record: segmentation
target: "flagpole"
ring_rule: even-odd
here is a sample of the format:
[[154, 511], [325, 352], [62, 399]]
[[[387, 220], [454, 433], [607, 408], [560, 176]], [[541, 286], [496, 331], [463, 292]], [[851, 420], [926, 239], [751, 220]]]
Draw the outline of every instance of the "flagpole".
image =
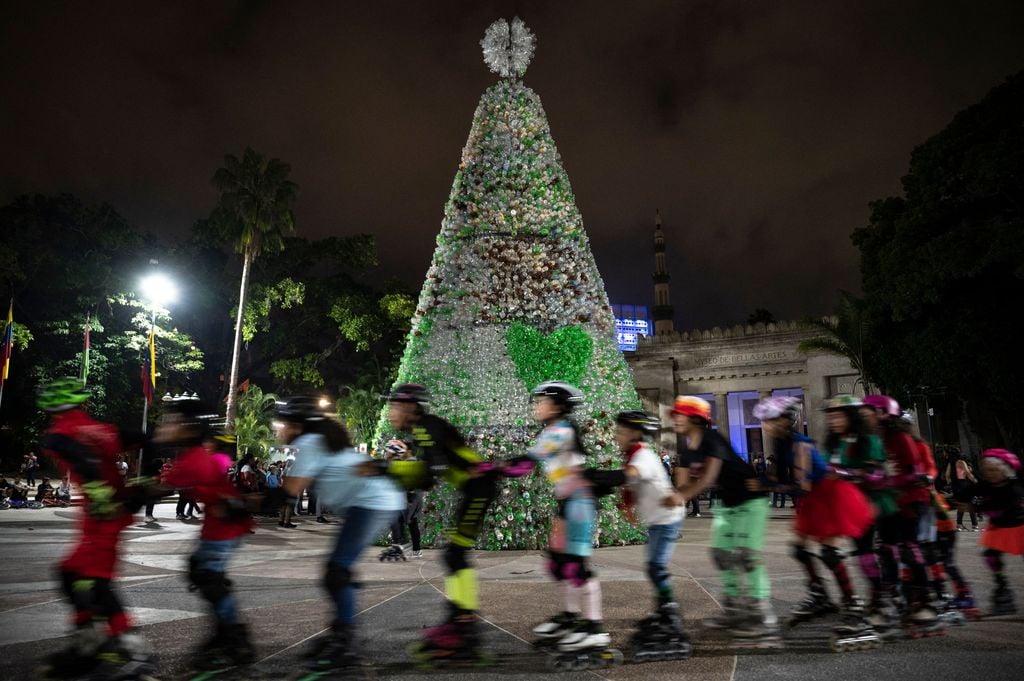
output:
[[[144, 405], [142, 419], [141, 430], [143, 435], [148, 434], [148, 408], [150, 399], [144, 396]], [[144, 447], [140, 447], [137, 465], [136, 477], [141, 479], [141, 469], [144, 453]], [[151, 320], [150, 336], [151, 342], [154, 337], [156, 312], [155, 308], [153, 309]], [[150, 364], [150, 372], [144, 379], [150, 381], [154, 370]], [[151, 351], [147, 348], [147, 353]], [[150, 393], [152, 396], [152, 387]]]

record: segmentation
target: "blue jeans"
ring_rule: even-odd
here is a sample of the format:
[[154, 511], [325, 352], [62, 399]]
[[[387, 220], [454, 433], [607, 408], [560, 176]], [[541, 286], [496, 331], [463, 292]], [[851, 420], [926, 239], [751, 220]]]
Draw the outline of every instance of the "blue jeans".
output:
[[[241, 542], [241, 537], [232, 539], [220, 540], [201, 540], [191, 559], [197, 570], [218, 573], [222, 576], [226, 574], [228, 562]], [[229, 591], [226, 595], [213, 605], [215, 615], [220, 622], [227, 624], [234, 624], [238, 623], [237, 605], [233, 594]]]
[[681, 520], [674, 523], [658, 525], [652, 525], [648, 527], [648, 541], [645, 553], [647, 564], [648, 575], [657, 593], [660, 604], [672, 600], [671, 580], [667, 565], [674, 551], [676, 541], [679, 535], [682, 524]]
[[328, 563], [328, 571], [333, 567], [342, 569], [342, 573], [348, 575], [349, 579], [336, 591], [331, 591], [331, 595], [335, 602], [337, 623], [352, 624], [355, 618], [355, 590], [351, 578], [351, 569], [367, 546], [390, 525], [397, 511], [381, 511], [352, 506], [342, 512], [343, 524], [338, 534], [335, 546]]

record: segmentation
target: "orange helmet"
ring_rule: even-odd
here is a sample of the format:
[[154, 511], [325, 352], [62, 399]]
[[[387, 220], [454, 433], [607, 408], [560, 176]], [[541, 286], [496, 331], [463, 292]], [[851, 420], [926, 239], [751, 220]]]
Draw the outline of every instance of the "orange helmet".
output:
[[687, 396], [683, 395], [676, 398], [672, 411], [673, 413], [688, 416], [701, 418], [709, 423], [713, 422], [712, 416], [711, 405], [704, 399], [694, 396]]

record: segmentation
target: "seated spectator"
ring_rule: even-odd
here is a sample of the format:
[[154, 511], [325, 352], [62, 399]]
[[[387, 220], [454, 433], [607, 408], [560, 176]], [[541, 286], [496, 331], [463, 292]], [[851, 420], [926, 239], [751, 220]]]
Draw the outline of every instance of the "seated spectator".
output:
[[13, 507], [22, 507], [27, 503], [28, 499], [29, 489], [27, 484], [23, 482], [21, 476], [17, 476], [11, 486], [9, 498]]
[[67, 505], [71, 502], [72, 487], [69, 478], [63, 478], [61, 483], [55, 491], [54, 494], [55, 499], [60, 503]]
[[47, 499], [53, 499], [54, 493], [54, 489], [48, 477], [43, 477], [42, 482], [37, 487], [35, 501], [39, 502], [43, 502]]

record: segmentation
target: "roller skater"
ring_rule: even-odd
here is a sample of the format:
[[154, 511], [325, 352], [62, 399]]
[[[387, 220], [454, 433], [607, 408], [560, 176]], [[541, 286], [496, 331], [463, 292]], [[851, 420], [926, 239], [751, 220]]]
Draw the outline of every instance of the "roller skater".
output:
[[323, 583], [334, 605], [334, 614], [328, 638], [314, 642], [308, 652], [306, 664], [309, 673], [303, 678], [310, 681], [338, 671], [357, 669], [364, 664], [354, 651], [356, 587], [354, 567], [363, 552], [404, 506], [403, 493], [386, 477], [363, 475], [373, 470], [374, 462], [366, 455], [353, 448], [342, 424], [319, 406], [319, 399], [314, 397], [294, 397], [278, 404], [276, 415], [281, 424], [278, 431], [278, 440], [297, 449], [297, 455], [284, 484], [286, 494], [294, 496], [315, 485], [319, 501], [342, 519], [335, 546], [326, 566]]
[[860, 412], [868, 429], [881, 437], [891, 475], [887, 476], [886, 485], [898, 492], [897, 501], [899, 512], [895, 520], [899, 537], [898, 558], [908, 569], [906, 587], [907, 608], [902, 619], [908, 635], [913, 638], [936, 635], [942, 630], [943, 626], [936, 609], [930, 600], [925, 559], [918, 538], [922, 517], [926, 516], [930, 501], [929, 489], [933, 483], [928, 474], [927, 465], [918, 447], [907, 431], [907, 425], [902, 419], [899, 405], [893, 398], [883, 395], [867, 395]]
[[50, 416], [49, 426], [40, 443], [41, 447], [84, 493], [85, 500], [79, 512], [79, 534], [75, 546], [59, 565], [59, 579], [63, 590], [74, 610], [74, 630], [69, 647], [50, 656], [40, 671], [41, 676], [50, 678], [123, 679], [127, 681], [140, 681], [157, 672], [156, 659], [146, 641], [131, 631], [131, 622], [112, 586], [121, 532], [132, 523], [132, 515], [157, 493], [147, 486], [126, 487], [116, 464], [117, 455], [130, 448], [145, 444], [144, 436], [127, 434], [110, 425], [93, 420], [87, 413], [88, 391], [77, 378], [63, 378], [52, 381], [40, 389], [37, 405]]
[[[429, 399], [426, 389], [418, 384], [407, 383], [396, 386], [388, 396], [390, 425], [395, 432], [410, 434], [415, 458], [406, 460], [378, 461], [367, 472], [385, 473], [395, 479], [404, 489], [412, 491], [430, 489], [440, 477], [454, 485], [463, 495], [455, 520], [455, 528], [450, 531], [444, 557], [448, 572], [445, 582], [445, 591], [448, 601], [448, 614], [444, 622], [426, 630], [423, 641], [413, 649], [413, 655], [425, 664], [456, 660], [481, 660], [478, 626], [478, 579], [466, 556], [475, 544], [488, 509], [497, 494], [497, 470], [467, 445], [463, 437], [450, 423], [426, 411]], [[407, 507], [403, 499], [402, 510]]]
[[167, 446], [185, 448], [161, 484], [190, 494], [204, 505], [203, 522], [199, 545], [190, 557], [188, 574], [189, 588], [199, 594], [209, 605], [215, 620], [214, 633], [191, 657], [192, 665], [198, 671], [218, 671], [252, 663], [255, 659], [255, 651], [249, 638], [247, 627], [239, 618], [236, 600], [226, 573], [227, 565], [254, 524], [241, 493], [227, 478], [225, 465], [217, 458], [228, 455], [216, 451], [215, 440], [210, 428], [210, 422], [216, 415], [202, 403], [190, 400], [179, 400], [171, 403], [154, 437], [156, 443]]
[[1003, 555], [1007, 554], [1020, 556], [1024, 554], [1024, 486], [1018, 478], [1021, 465], [1017, 456], [1006, 449], [989, 449], [981, 453], [981, 480], [976, 486], [969, 510], [977, 510], [989, 517], [978, 544], [986, 548], [983, 554], [986, 563], [993, 575], [995, 587], [992, 597], [991, 615], [1013, 614], [1017, 612], [1013, 594], [1004, 571]]
[[[726, 602], [744, 612], [742, 617], [723, 619], [720, 623], [732, 636], [736, 645], [756, 644], [759, 648], [782, 644], [778, 634], [778, 620], [770, 604], [770, 585], [761, 557], [769, 504], [752, 465], [738, 456], [721, 435], [711, 429], [712, 419], [710, 404], [697, 396], [678, 396], [672, 410], [675, 431], [684, 438], [676, 471], [676, 491], [669, 503], [683, 504], [716, 483], [722, 504], [716, 511], [712, 527], [712, 559], [721, 574]], [[699, 480], [690, 479], [699, 473]]]
[[[795, 518], [793, 554], [808, 575], [808, 595], [791, 611], [788, 625], [792, 626], [836, 612], [839, 608], [829, 599], [817, 567], [818, 559], [832, 572], [841, 591], [848, 622], [857, 610], [857, 603], [839, 545], [845, 539], [861, 536], [871, 524], [872, 512], [865, 497], [850, 480], [855, 476], [847, 467], [854, 453], [866, 445], [857, 430], [856, 409], [859, 404], [853, 396], [837, 396], [824, 404], [829, 424], [829, 438], [826, 442], [828, 460], [816, 450], [813, 441], [802, 434], [801, 401], [791, 397], [768, 397], [757, 404], [754, 410], [770, 438], [777, 464], [765, 479], [748, 484], [752, 489], [769, 489], [803, 497]], [[822, 545], [819, 557], [807, 548], [811, 539]]]
[[665, 468], [655, 453], [645, 442], [645, 437], [660, 432], [660, 421], [642, 411], [625, 411], [617, 416], [615, 437], [625, 464], [622, 471], [625, 482], [621, 489], [622, 505], [631, 521], [636, 514], [646, 526], [648, 534], [646, 569], [655, 594], [655, 612], [639, 622], [631, 643], [634, 660], [638, 662], [688, 658], [692, 653], [692, 645], [683, 629], [679, 606], [674, 598], [668, 566], [684, 517], [684, 507], [672, 505], [674, 489]]
[[[600, 584], [586, 563], [591, 553], [596, 513], [595, 485], [584, 474], [585, 457], [576, 426], [569, 417], [574, 408], [583, 401], [583, 395], [576, 387], [552, 380], [533, 389], [534, 416], [544, 427], [527, 454], [505, 462], [501, 470], [506, 477], [517, 477], [527, 474], [539, 463], [553, 486], [559, 509], [550, 529], [548, 570], [561, 587], [565, 606], [561, 614], [533, 628], [540, 644], [551, 644], [555, 652], [552, 663], [556, 669], [584, 669], [621, 663], [622, 653], [610, 648], [610, 637], [602, 625]], [[607, 478], [603, 484], [608, 487], [622, 484], [625, 480], [623, 471], [599, 471], [593, 474]]]

